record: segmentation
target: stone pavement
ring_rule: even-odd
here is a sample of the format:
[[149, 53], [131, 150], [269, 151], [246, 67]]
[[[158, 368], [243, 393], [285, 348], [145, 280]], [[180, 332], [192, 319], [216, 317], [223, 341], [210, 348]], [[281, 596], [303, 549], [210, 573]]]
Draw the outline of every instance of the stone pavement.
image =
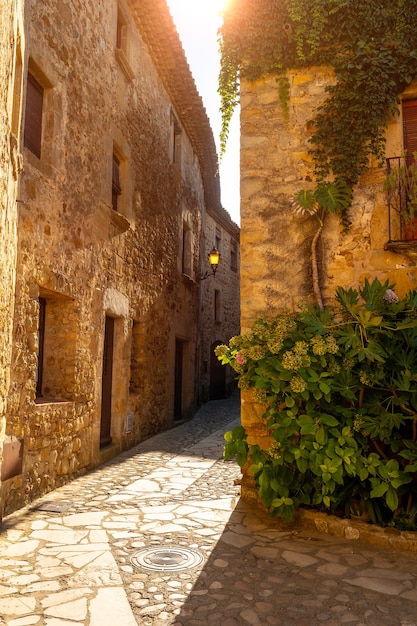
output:
[[239, 421], [239, 399], [237, 395], [227, 400], [207, 403], [192, 420], [146, 441], [97, 470], [57, 490], [2, 521], [0, 539], [0, 624], [10, 626], [137, 626], [269, 626], [362, 625], [387, 626], [417, 626], [417, 555], [324, 535], [269, 519], [264, 513], [239, 500], [239, 469], [233, 461], [222, 461], [223, 433]]

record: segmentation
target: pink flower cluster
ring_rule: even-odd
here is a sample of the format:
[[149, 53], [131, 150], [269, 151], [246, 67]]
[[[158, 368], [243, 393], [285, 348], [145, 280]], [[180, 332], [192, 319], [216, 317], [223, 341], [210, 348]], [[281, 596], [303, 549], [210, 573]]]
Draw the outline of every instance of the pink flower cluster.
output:
[[241, 352], [238, 352], [236, 355], [236, 360], [238, 364], [243, 365], [246, 363], [246, 359], [242, 356]]

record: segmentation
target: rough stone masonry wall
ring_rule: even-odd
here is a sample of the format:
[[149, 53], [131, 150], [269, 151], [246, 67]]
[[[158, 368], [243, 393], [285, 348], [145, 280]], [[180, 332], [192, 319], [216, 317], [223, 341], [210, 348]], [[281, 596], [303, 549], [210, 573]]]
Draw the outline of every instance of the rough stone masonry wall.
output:
[[[283, 115], [279, 101], [278, 83], [273, 77], [251, 82], [242, 81], [241, 88], [241, 300], [242, 332], [248, 329], [258, 316], [274, 314], [294, 309], [300, 302], [313, 302], [310, 260], [310, 245], [316, 226], [314, 218], [303, 218], [295, 215], [291, 205], [291, 196], [300, 189], [309, 187], [313, 178], [313, 167], [308, 151], [308, 121], [325, 97], [325, 87], [333, 78], [329, 69], [320, 67], [304, 71], [289, 72], [290, 88], [289, 112], [288, 119]], [[417, 273], [414, 259], [385, 250], [384, 245], [388, 240], [388, 214], [382, 189], [384, 173], [372, 163], [371, 169], [361, 180], [355, 191], [353, 204], [349, 212], [351, 223], [349, 231], [344, 234], [338, 219], [332, 215], [327, 218], [319, 250], [321, 281], [325, 303], [331, 302], [338, 284], [344, 287], [357, 286], [366, 278], [378, 277], [382, 281], [388, 278], [397, 284], [397, 292], [401, 295], [417, 285]], [[261, 419], [262, 407], [253, 403], [250, 392], [243, 392], [242, 424], [248, 429], [250, 441], [268, 446]], [[387, 135], [387, 157], [401, 154], [401, 119], [391, 119]], [[416, 90], [415, 86], [408, 91], [411, 96]]]
[[[202, 332], [203, 370], [200, 375], [203, 388], [203, 401], [210, 399], [210, 385], [212, 370], [218, 363], [213, 347], [214, 343], [227, 344], [232, 336], [240, 334], [240, 287], [238, 226], [226, 229], [222, 220], [217, 220], [207, 213], [204, 231], [205, 239], [204, 271], [209, 270], [207, 258], [216, 241], [216, 233], [220, 238], [220, 262], [214, 278], [210, 276], [205, 282], [202, 292]], [[230, 392], [234, 386], [235, 372], [228, 366], [224, 371], [226, 393]], [[215, 312], [215, 294], [216, 290], [220, 299], [220, 304], [217, 320]], [[236, 251], [236, 264], [232, 266], [232, 246]]]
[[[17, 243], [17, 178], [19, 171], [18, 141], [13, 123], [20, 118], [19, 97], [19, 85], [14, 86], [18, 38], [18, 26], [22, 19], [22, 4], [15, 0], [4, 0], [0, 7], [0, 278], [0, 421], [0, 469], [2, 466], [3, 458], [6, 449], [4, 445], [6, 441], [5, 431], [6, 402], [10, 380], [10, 370], [12, 346], [12, 331]], [[1, 493], [0, 498], [0, 520], [3, 510]]]
[[[58, 12], [56, 0], [35, 0], [30, 3], [28, 64], [44, 88], [44, 129], [41, 160], [23, 147], [24, 169], [20, 184], [19, 245], [11, 388], [9, 396], [6, 433], [10, 439], [24, 439], [23, 472], [4, 482], [5, 512], [9, 512], [65, 482], [147, 436], [170, 426], [173, 421], [175, 341], [178, 336], [187, 343], [188, 353], [183, 413], [189, 417], [194, 412], [194, 371], [197, 336], [195, 321], [199, 313], [197, 286], [181, 276], [182, 231], [184, 220], [199, 240], [204, 200], [201, 172], [185, 131], [181, 135], [181, 163], [176, 165], [170, 157], [170, 126], [172, 103], [126, 4], [122, 3], [129, 28], [128, 71], [115, 54], [117, 3], [62, 1]], [[105, 315], [115, 318], [115, 340], [111, 434], [113, 444], [108, 451], [100, 451], [101, 380]], [[47, 337], [45, 345], [43, 399], [36, 398], [39, 298], [45, 298]], [[120, 214], [111, 209], [112, 154], [114, 145], [124, 158]], [[198, 272], [199, 246], [193, 246], [192, 270]]]

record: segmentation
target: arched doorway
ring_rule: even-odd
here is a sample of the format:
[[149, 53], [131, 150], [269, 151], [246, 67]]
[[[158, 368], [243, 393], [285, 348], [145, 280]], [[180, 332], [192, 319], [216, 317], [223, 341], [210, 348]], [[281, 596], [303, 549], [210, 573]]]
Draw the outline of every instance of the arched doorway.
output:
[[222, 345], [222, 342], [218, 341], [212, 344], [210, 354], [210, 390], [209, 394], [210, 400], [224, 399], [226, 396], [226, 367], [220, 363], [214, 352], [215, 348], [220, 345]]

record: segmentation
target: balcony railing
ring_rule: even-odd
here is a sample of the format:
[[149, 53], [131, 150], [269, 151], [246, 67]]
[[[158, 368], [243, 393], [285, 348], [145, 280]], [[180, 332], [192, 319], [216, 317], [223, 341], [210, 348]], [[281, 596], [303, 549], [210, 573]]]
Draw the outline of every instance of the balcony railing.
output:
[[394, 249], [417, 248], [417, 162], [416, 155], [387, 158], [387, 175], [384, 186], [386, 194], [388, 207], [389, 237], [387, 248]]

